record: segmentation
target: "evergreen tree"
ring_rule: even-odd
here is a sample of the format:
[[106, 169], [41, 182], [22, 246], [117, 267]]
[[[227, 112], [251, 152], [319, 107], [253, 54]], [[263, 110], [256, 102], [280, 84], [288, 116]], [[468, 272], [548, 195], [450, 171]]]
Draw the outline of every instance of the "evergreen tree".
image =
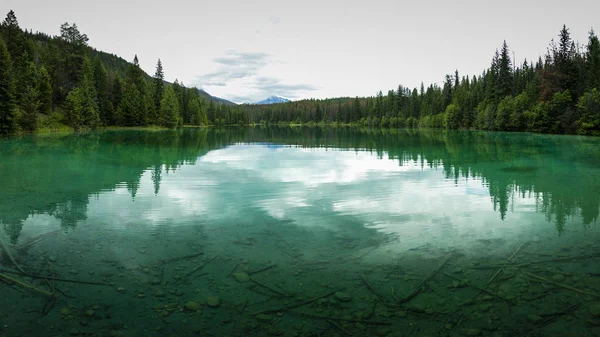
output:
[[[127, 111], [126, 115], [125, 125], [130, 126], [142, 126], [147, 124], [148, 110], [149, 103], [146, 98], [147, 94], [147, 85], [144, 72], [140, 68], [137, 55], [136, 54], [132, 65], [130, 65], [127, 71], [127, 80], [131, 86], [129, 89], [134, 91], [138, 97], [130, 101], [129, 104], [134, 103], [135, 107], [133, 110]], [[134, 93], [130, 93], [131, 96]]]
[[38, 80], [38, 84], [37, 88], [39, 95], [40, 104], [39, 108], [39, 112], [46, 114], [50, 113], [52, 109], [52, 91], [51, 80], [49, 75], [45, 67], [41, 66], [39, 71]]
[[[119, 75], [115, 74], [114, 78], [112, 80], [110, 91], [110, 99], [114, 110], [118, 109], [122, 100], [123, 94], [123, 82]], [[108, 124], [111, 125], [117, 124], [117, 117], [115, 113], [113, 113], [112, 120]], [[119, 122], [118, 125], [124, 125]]]
[[510, 58], [509, 51], [506, 41], [504, 41], [500, 54], [497, 65], [497, 76], [496, 80], [495, 85], [496, 92], [495, 97], [500, 100], [512, 94], [513, 88], [512, 89], [513, 84], [512, 63]]
[[57, 86], [56, 95], [60, 101], [74, 88], [80, 85], [82, 80], [84, 61], [86, 53], [88, 38], [86, 34], [82, 34], [74, 22], [71, 26], [67, 21], [61, 25], [60, 30], [61, 34], [60, 39], [62, 43], [60, 50], [61, 54], [61, 62], [59, 71], [61, 75], [57, 77], [58, 81]]
[[216, 114], [215, 106], [213, 100], [211, 100], [210, 99], [209, 104], [207, 111], [207, 114], [208, 122], [211, 123], [215, 124], [215, 112]]
[[589, 40], [587, 46], [586, 55], [587, 77], [588, 81], [587, 85], [587, 89], [600, 88], [600, 42], [593, 29], [589, 33]]
[[161, 99], [160, 120], [160, 125], [170, 128], [174, 128], [178, 125], [179, 107], [179, 103], [172, 86], [167, 86], [162, 101]]
[[189, 109], [192, 116], [192, 121], [191, 119], [192, 124], [197, 125], [204, 126], [208, 125], [206, 113], [203, 108], [203, 105], [201, 99], [196, 96], [190, 101], [189, 105]]
[[103, 63], [98, 56], [94, 60], [93, 69], [94, 87], [96, 91], [98, 104], [98, 112], [100, 120], [100, 125], [108, 125], [112, 119], [113, 108], [112, 103], [110, 99], [110, 94], [108, 76], [106, 69]]
[[91, 63], [87, 57], [84, 60], [83, 66], [82, 81], [80, 86], [72, 90], [67, 97], [67, 107], [66, 111], [67, 123], [76, 131], [82, 128], [87, 127], [94, 128], [100, 125], [100, 119], [98, 111], [97, 94], [94, 86], [93, 69]]
[[15, 111], [16, 107], [15, 96], [15, 85], [12, 72], [12, 65], [11, 58], [4, 41], [0, 37], [0, 136], [5, 136], [14, 133], [16, 130], [16, 118]]
[[32, 132], [36, 130], [37, 126], [37, 115], [40, 110], [41, 104], [39, 98], [40, 95], [38, 90], [32, 86], [28, 86], [23, 94], [21, 98], [21, 108], [20, 125], [24, 130]]
[[[155, 73], [153, 79], [153, 97], [154, 111], [159, 112], [162, 99], [164, 91], [164, 74], [162, 64], [160, 58], [158, 60]], [[151, 123], [157, 123], [157, 116], [153, 116]]]

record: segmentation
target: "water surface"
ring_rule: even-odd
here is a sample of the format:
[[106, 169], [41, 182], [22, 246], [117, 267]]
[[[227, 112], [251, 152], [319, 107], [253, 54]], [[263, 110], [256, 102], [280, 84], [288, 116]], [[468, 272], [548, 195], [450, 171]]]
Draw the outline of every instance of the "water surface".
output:
[[[600, 140], [594, 138], [503, 133], [301, 128], [238, 129], [157, 131], [106, 131], [75, 135], [30, 136], [0, 140], [0, 223], [3, 243], [1, 285], [4, 299], [0, 307], [0, 336], [82, 335], [97, 336], [376, 336], [557, 336], [598, 334], [600, 279], [597, 218], [600, 204]], [[46, 276], [34, 279], [23, 274]]]

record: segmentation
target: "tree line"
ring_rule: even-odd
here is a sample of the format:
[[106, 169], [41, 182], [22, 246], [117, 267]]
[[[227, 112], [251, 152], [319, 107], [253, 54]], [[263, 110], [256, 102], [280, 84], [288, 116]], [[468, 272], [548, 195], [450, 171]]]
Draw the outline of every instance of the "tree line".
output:
[[479, 75], [461, 76], [458, 71], [446, 75], [442, 85], [433, 84], [412, 89], [401, 85], [385, 93], [381, 91], [371, 97], [312, 99], [269, 105], [229, 105], [215, 100], [198, 88], [187, 88], [176, 80], [172, 85], [165, 81], [162, 65], [159, 59], [154, 76], [149, 76], [140, 68], [137, 55], [131, 64], [116, 56], [95, 50], [88, 45], [88, 37], [74, 24], [61, 24], [60, 35], [55, 37], [21, 30], [14, 12], [10, 11], [0, 26], [0, 136], [39, 129], [57, 129], [65, 125], [75, 130], [105, 126], [139, 126], [156, 125], [170, 128], [187, 125], [312, 124], [336, 124], [394, 128], [415, 127], [504, 131], [522, 131], [600, 135], [600, 41], [592, 29], [586, 45], [575, 44], [566, 25], [561, 28], [557, 41], [552, 40], [545, 55], [534, 62], [525, 61], [516, 66], [506, 41], [494, 54], [490, 66]]
[[477, 76], [462, 76], [457, 72], [446, 75], [442, 86], [434, 84], [411, 89], [401, 85], [395, 90], [390, 90], [386, 93], [379, 91], [376, 96], [363, 98], [342, 98], [318, 100], [313, 99], [270, 105], [248, 105], [243, 107], [250, 120], [256, 123], [335, 123], [377, 127], [424, 127], [454, 129], [472, 129], [502, 131], [527, 131], [545, 133], [576, 133], [590, 135], [600, 135], [600, 42], [594, 31], [590, 31], [587, 45], [581, 46], [574, 42], [567, 27], [563, 26], [556, 41], [552, 40], [544, 58], [540, 57], [535, 63], [526, 60], [520, 65], [515, 65], [506, 41], [494, 54], [490, 67]]
[[173, 128], [184, 124], [209, 125], [207, 116], [215, 116], [221, 111], [220, 104], [206, 98], [207, 94], [195, 88], [187, 88], [176, 80], [173, 84], [165, 83], [162, 65], [159, 58], [154, 76], [150, 77], [140, 68], [137, 55], [131, 63], [113, 55], [97, 51], [89, 46], [87, 35], [80, 32], [76, 24], [61, 24], [59, 36], [52, 37], [45, 34], [22, 30], [14, 12], [10, 11], [0, 26], [0, 135], [8, 135], [23, 131], [34, 131], [40, 128], [59, 128], [64, 125], [76, 130], [108, 126], [138, 126], [155, 125]]

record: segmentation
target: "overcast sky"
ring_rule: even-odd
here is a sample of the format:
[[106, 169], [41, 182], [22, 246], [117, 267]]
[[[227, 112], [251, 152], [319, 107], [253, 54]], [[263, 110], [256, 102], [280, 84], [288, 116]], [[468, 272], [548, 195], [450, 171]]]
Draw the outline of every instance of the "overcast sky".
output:
[[61, 22], [75, 22], [83, 33], [87, 34], [93, 47], [132, 60], [136, 53], [143, 69], [153, 75], [158, 57], [162, 60], [167, 80], [172, 81], [177, 78], [187, 86], [197, 86], [214, 95], [237, 102], [254, 102], [275, 94], [292, 99], [374, 95], [379, 90], [387, 91], [401, 84], [411, 87], [442, 81], [445, 75], [458, 69], [461, 74], [478, 74], [489, 64], [495, 50], [506, 40], [519, 63], [525, 58], [534, 59], [544, 53], [550, 40], [558, 34], [562, 24], [566, 24], [575, 40], [586, 44], [589, 28], [600, 26], [600, 0], [575, 0], [553, 4], [530, 0], [485, 1], [480, 0], [454, 1], [355, 1], [325, 0], [281, 1], [272, 0], [240, 1], [225, 0], [205, 1], [108, 0], [100, 1], [68, 0], [1, 0], [0, 8], [4, 15], [13, 8], [22, 28], [58, 35]]

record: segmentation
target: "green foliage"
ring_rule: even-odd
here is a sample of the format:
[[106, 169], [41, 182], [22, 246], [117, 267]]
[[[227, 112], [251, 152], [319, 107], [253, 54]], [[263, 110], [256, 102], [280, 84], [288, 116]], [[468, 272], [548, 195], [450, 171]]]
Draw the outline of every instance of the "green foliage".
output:
[[444, 114], [444, 126], [449, 129], [458, 129], [460, 126], [461, 117], [460, 114], [460, 109], [457, 105], [453, 104], [451, 104], [446, 107], [446, 110]]
[[39, 109], [40, 113], [49, 114], [52, 109], [52, 91], [51, 80], [49, 75], [45, 67], [41, 66], [39, 71], [38, 78], [38, 82], [37, 89], [39, 93], [40, 106]]
[[41, 104], [39, 97], [40, 95], [38, 90], [32, 86], [28, 86], [23, 94], [21, 98], [21, 113], [20, 117], [19, 124], [21, 128], [27, 131], [32, 132], [36, 130], [38, 125], [38, 119], [37, 115], [40, 110]]
[[589, 40], [587, 45], [586, 58], [585, 56], [588, 75], [587, 77], [588, 81], [587, 89], [600, 88], [600, 42], [593, 29], [589, 33]]
[[529, 109], [530, 101], [529, 96], [526, 91], [524, 91], [515, 97], [510, 105], [512, 109], [510, 113], [508, 124], [505, 130], [514, 131], [525, 131], [526, 125], [525, 112]]
[[97, 96], [94, 84], [93, 71], [91, 63], [88, 58], [85, 58], [83, 65], [83, 76], [81, 85], [71, 91], [67, 97], [66, 112], [66, 123], [76, 131], [82, 128], [97, 128], [100, 124], [100, 118], [98, 110]]
[[[445, 76], [442, 87], [435, 84], [411, 88], [399, 85], [396, 90], [379, 91], [372, 97], [345, 97], [321, 100], [310, 99], [275, 105], [226, 105], [196, 88], [188, 88], [177, 80], [171, 85], [165, 82], [162, 62], [158, 60], [154, 76], [150, 77], [140, 68], [137, 54], [131, 64], [121, 58], [89, 48], [87, 35], [79, 31], [77, 24], [63, 23], [58, 37], [24, 31], [19, 26], [15, 14], [11, 10], [0, 27], [1, 36], [6, 40], [5, 52], [0, 51], [0, 133], [7, 134], [16, 132], [17, 113], [21, 112], [19, 122], [29, 130], [32, 124], [25, 121], [26, 111], [36, 110], [32, 93], [37, 92], [38, 117], [56, 111], [64, 116], [60, 118], [41, 118], [42, 123], [49, 119], [53, 124], [65, 122], [76, 129], [100, 126], [143, 126], [157, 124], [173, 127], [184, 124], [205, 125], [246, 125], [260, 122], [270, 124], [309, 123], [379, 127], [419, 127], [547, 132], [596, 134], [596, 127], [593, 88], [600, 85], [600, 41], [591, 30], [585, 54], [576, 47], [566, 26], [562, 26], [557, 43], [551, 42], [546, 55], [535, 63], [525, 61], [516, 67], [506, 40], [493, 56], [490, 66], [477, 76], [459, 76], [458, 70]], [[169, 87], [169, 98], [164, 99]]]
[[1, 38], [0, 41], [0, 136], [10, 135], [16, 131], [16, 120], [15, 87], [15, 83], [13, 78], [11, 58], [5, 43]]
[[581, 113], [581, 118], [579, 121], [579, 133], [586, 135], [600, 135], [600, 89], [595, 88], [585, 94], [579, 99], [577, 106]]
[[[156, 70], [153, 79], [153, 97], [154, 111], [160, 111], [160, 107], [164, 91], [164, 73], [161, 60], [159, 59], [157, 63]], [[155, 121], [157, 118], [157, 116], [153, 116], [152, 120]]]
[[161, 101], [159, 122], [161, 126], [172, 128], [176, 127], [179, 123], [179, 103], [172, 86], [168, 86], [165, 91], [165, 92]]
[[208, 121], [205, 109], [205, 105], [198, 97], [194, 97], [189, 104], [189, 109], [192, 117], [192, 121], [191, 121], [193, 125], [206, 126], [208, 125]]
[[114, 108], [110, 98], [110, 85], [107, 71], [99, 57], [94, 58], [93, 70], [94, 86], [96, 92], [98, 104], [98, 111], [100, 122], [99, 120], [100, 125], [110, 125], [113, 119], [113, 112]]

